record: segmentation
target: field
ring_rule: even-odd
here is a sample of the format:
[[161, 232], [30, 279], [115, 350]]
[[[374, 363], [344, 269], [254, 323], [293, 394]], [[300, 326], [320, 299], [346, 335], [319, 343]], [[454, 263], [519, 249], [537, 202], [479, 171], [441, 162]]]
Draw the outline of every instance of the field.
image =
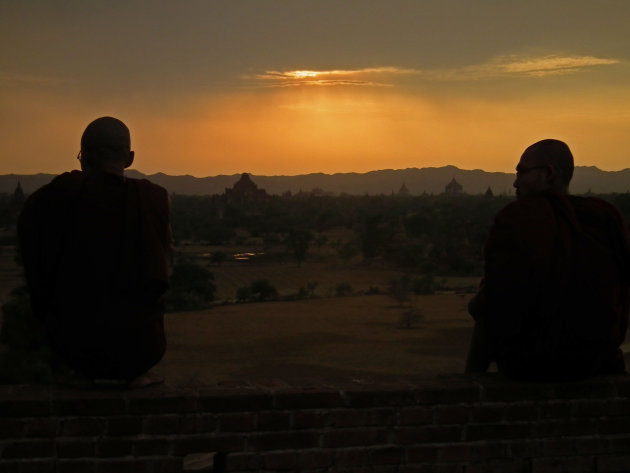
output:
[[[259, 278], [267, 279], [276, 286], [281, 296], [293, 294], [309, 282], [316, 282], [313, 299], [293, 301], [238, 304], [222, 304], [207, 310], [166, 314], [168, 349], [166, 355], [156, 368], [172, 385], [213, 384], [228, 380], [255, 381], [305, 380], [313, 378], [366, 380], [385, 377], [460, 372], [463, 368], [472, 322], [465, 309], [469, 294], [445, 294], [414, 297], [410, 304], [423, 315], [409, 328], [400, 328], [401, 316], [410, 306], [402, 307], [385, 295], [364, 295], [371, 287], [385, 292], [389, 280], [405, 273], [374, 264], [367, 266], [362, 264], [348, 265], [308, 261], [299, 269], [294, 262], [262, 264], [228, 262], [220, 266], [208, 266], [214, 272], [218, 299], [232, 299], [237, 288]], [[20, 272], [13, 262], [14, 249], [6, 247], [0, 255], [0, 297], [5, 300], [10, 289], [20, 284]], [[356, 295], [348, 297], [328, 297], [335, 286], [345, 282], [351, 285]], [[477, 278], [440, 280], [455, 286], [477, 284]]]
[[167, 314], [166, 323], [169, 345], [166, 356], [155, 369], [165, 375], [171, 385], [214, 384], [224, 381], [306, 381], [315, 378], [363, 381], [393, 377], [462, 372], [472, 327], [472, 322], [465, 309], [469, 295], [440, 295], [417, 296], [414, 304], [424, 316], [409, 329], [399, 328], [402, 309], [384, 295], [316, 299], [301, 301], [226, 305], [203, 311]]

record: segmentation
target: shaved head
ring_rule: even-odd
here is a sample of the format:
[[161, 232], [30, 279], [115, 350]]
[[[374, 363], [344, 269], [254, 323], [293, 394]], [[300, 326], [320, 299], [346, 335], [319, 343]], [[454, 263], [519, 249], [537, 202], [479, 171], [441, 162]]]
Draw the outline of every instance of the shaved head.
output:
[[121, 121], [112, 117], [101, 117], [90, 123], [86, 128], [81, 138], [81, 155], [80, 159], [82, 170], [88, 172], [103, 172], [112, 174], [123, 175], [125, 169], [133, 163], [134, 153], [131, 149], [129, 128]]
[[81, 149], [94, 149], [102, 147], [116, 149], [125, 148], [130, 149], [130, 132], [126, 125], [121, 121], [112, 117], [101, 117], [90, 123], [86, 128], [81, 138]]
[[523, 155], [532, 158], [542, 165], [548, 164], [554, 166], [560, 177], [563, 185], [568, 186], [573, 175], [574, 167], [574, 158], [567, 144], [559, 140], [553, 139], [545, 139], [533, 144], [526, 149]]

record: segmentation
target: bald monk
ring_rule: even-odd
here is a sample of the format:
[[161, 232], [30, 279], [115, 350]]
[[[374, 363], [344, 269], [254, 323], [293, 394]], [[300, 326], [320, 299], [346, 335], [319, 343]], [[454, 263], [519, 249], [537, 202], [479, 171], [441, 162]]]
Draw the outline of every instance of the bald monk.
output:
[[129, 131], [123, 122], [111, 117], [102, 117], [89, 124], [81, 137], [80, 171], [67, 172], [58, 176], [30, 196], [19, 219], [18, 232], [34, 315], [44, 323], [54, 353], [80, 377], [89, 382], [112, 381], [136, 387], [163, 381], [161, 375], [149, 371], [162, 357], [166, 349], [162, 298], [168, 286], [167, 256], [172, 246], [169, 219], [169, 199], [166, 190], [148, 181], [124, 177], [124, 171], [134, 160]]
[[568, 191], [574, 168], [573, 156], [566, 143], [548, 138], [526, 148], [516, 168], [516, 201], [508, 205], [497, 214], [484, 250], [485, 267], [483, 280], [477, 294], [469, 303], [469, 312], [476, 321], [466, 368], [468, 373], [487, 371], [491, 362], [496, 362], [499, 371], [516, 378], [537, 381], [562, 381], [575, 380], [597, 375], [625, 373], [625, 365], [620, 346], [625, 336], [628, 320], [630, 285], [630, 248], [627, 227], [618, 211], [610, 204], [598, 198], [571, 196]]

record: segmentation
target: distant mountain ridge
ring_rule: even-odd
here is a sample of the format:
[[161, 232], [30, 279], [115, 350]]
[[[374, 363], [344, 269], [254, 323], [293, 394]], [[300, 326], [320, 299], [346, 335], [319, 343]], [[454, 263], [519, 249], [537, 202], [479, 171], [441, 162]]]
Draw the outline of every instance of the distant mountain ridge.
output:
[[[254, 182], [270, 194], [282, 194], [288, 191], [295, 193], [300, 191], [309, 192], [315, 189], [336, 195], [343, 193], [354, 195], [372, 194], [372, 195], [397, 193], [404, 183], [410, 195], [431, 194], [442, 194], [447, 183], [454, 178], [463, 186], [463, 192], [469, 194], [483, 194], [489, 186], [495, 194], [513, 194], [512, 184], [515, 177], [513, 173], [489, 172], [477, 169], [473, 170], [463, 170], [451, 165], [444, 167], [414, 168], [395, 170], [380, 170], [363, 173], [338, 173], [332, 174], [316, 173], [292, 176], [266, 176], [250, 175]], [[223, 175], [200, 178], [188, 175], [172, 176], [161, 173], [145, 175], [135, 170], [129, 170], [127, 176], [137, 178], [146, 178], [164, 187], [171, 193], [187, 195], [209, 195], [222, 193], [240, 179], [241, 174]], [[604, 171], [590, 165], [589, 167], [576, 167], [571, 186], [571, 192], [578, 194], [590, 192], [597, 193], [624, 193], [630, 191], [630, 168], [619, 171]], [[0, 176], [0, 192], [12, 194], [19, 180], [25, 193], [30, 193], [50, 181], [55, 176], [50, 174], [20, 175], [10, 174]]]

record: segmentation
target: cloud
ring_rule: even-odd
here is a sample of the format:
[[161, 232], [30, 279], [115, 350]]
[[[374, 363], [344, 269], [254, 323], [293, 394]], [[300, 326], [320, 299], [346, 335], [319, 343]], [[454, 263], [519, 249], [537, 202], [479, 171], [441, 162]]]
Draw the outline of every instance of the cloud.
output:
[[485, 63], [449, 69], [419, 69], [388, 66], [370, 68], [339, 70], [293, 70], [283, 71], [271, 70], [245, 79], [252, 79], [269, 87], [329, 86], [392, 87], [402, 76], [414, 76], [423, 81], [474, 81], [491, 79], [528, 77], [533, 78], [572, 74], [596, 67], [618, 64], [620, 60], [590, 56], [564, 55], [526, 56], [509, 55], [494, 58]]
[[617, 64], [620, 60], [614, 59], [600, 58], [592, 56], [564, 56], [560, 55], [532, 56], [522, 56], [511, 55], [497, 57], [483, 64], [467, 66], [460, 68], [437, 70], [425, 70], [420, 73], [421, 78], [432, 80], [457, 81], [523, 77], [540, 78], [550, 76], [573, 74], [595, 67]]
[[267, 71], [263, 74], [256, 75], [254, 79], [261, 81], [266, 82], [268, 86], [277, 87], [316, 86], [364, 86], [383, 87], [392, 86], [393, 83], [386, 81], [394, 76], [420, 74], [421, 71], [395, 67], [379, 67], [377, 68], [370, 68], [339, 70], [303, 70], [281, 71]]

